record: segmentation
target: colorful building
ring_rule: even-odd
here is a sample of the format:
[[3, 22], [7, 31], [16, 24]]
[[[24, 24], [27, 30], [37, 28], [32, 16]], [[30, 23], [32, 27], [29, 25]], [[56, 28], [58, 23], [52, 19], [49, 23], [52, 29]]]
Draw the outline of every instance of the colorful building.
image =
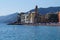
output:
[[35, 13], [36, 12], [31, 12], [29, 15], [29, 23], [36, 23], [34, 21]]
[[60, 24], [60, 12], [58, 12], [58, 21]]
[[38, 12], [38, 6], [36, 6], [34, 12], [30, 12], [29, 15], [29, 23], [38, 23], [40, 20], [39, 21], [40, 17], [39, 19], [40, 16]]

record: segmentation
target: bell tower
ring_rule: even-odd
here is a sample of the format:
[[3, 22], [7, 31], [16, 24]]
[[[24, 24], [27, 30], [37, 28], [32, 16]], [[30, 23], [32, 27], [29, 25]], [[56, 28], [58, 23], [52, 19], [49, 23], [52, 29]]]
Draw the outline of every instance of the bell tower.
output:
[[34, 23], [37, 23], [38, 21], [38, 6], [36, 4], [35, 11]]
[[36, 4], [35, 11], [36, 16], [38, 13], [38, 6]]

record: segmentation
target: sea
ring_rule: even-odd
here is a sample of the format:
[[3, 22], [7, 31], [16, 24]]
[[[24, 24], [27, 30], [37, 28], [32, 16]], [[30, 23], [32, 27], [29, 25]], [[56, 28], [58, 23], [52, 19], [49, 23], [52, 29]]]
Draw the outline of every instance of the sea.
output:
[[4, 24], [0, 24], [0, 40], [60, 40], [60, 26], [39, 26], [37, 25], [38, 26], [34, 25], [36, 26], [28, 25], [10, 25]]

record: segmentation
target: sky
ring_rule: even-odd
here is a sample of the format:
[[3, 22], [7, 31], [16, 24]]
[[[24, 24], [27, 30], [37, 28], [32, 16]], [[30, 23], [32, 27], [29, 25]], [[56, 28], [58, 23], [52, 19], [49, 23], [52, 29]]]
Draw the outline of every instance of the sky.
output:
[[60, 0], [0, 0], [0, 16], [3, 16], [12, 14], [16, 12], [20, 12], [18, 13], [22, 12], [26, 12], [30, 10], [35, 8], [35, 7], [37, 4], [39, 8], [42, 7], [42, 8], [53, 7], [60, 6]]

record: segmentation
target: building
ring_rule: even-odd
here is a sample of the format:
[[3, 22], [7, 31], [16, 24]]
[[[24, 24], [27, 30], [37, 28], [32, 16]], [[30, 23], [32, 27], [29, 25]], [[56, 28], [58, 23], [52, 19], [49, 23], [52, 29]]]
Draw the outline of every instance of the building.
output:
[[45, 18], [46, 20], [45, 15], [41, 15], [40, 23], [45, 23], [46, 22]]
[[35, 13], [34, 22], [37, 23], [38, 23], [39, 17], [38, 8], [37, 4], [35, 8]]
[[58, 21], [60, 24], [60, 12], [58, 12]]
[[35, 12], [31, 12], [29, 15], [29, 23], [34, 23]]
[[41, 20], [39, 20], [40, 15], [38, 13], [38, 6], [36, 6], [34, 12], [30, 12], [29, 15], [29, 23], [37, 23]]
[[58, 17], [57, 13], [49, 13], [48, 16], [49, 14], [48, 19], [48, 21], [53, 23], [57, 23], [58, 21]]
[[[49, 23], [49, 22], [53, 23], [57, 23], [58, 22], [58, 18], [59, 14], [57, 16], [57, 13], [48, 13], [44, 15], [41, 15], [41, 21], [39, 22], [44, 23]], [[60, 18], [60, 17], [59, 16], [59, 18]]]
[[21, 22], [22, 24], [29, 23], [28, 16], [30, 14], [24, 13], [20, 13]]

